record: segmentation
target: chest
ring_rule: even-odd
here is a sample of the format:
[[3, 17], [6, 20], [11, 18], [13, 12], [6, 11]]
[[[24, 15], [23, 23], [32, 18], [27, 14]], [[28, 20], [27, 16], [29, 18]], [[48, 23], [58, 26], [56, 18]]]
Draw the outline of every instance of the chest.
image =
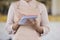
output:
[[14, 20], [15, 22], [19, 20], [20, 18], [21, 20], [21, 17], [25, 15], [26, 16], [32, 16], [30, 15], [36, 16], [40, 15], [40, 12], [38, 7], [33, 7], [21, 6], [18, 5], [15, 9], [14, 14]]

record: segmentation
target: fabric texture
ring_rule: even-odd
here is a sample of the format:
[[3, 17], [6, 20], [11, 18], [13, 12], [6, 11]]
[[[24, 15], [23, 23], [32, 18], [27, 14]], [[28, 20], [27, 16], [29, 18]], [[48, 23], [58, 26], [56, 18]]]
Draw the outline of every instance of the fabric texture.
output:
[[[14, 31], [12, 28], [13, 23], [21, 19], [22, 16], [24, 15], [28, 16], [35, 15], [39, 18], [36, 19], [37, 21], [38, 26], [41, 26], [39, 25], [44, 26], [43, 31], [44, 29], [44, 33], [41, 35], [44, 35], [48, 33], [47, 29], [48, 31], [49, 29], [48, 30], [49, 24], [48, 16], [47, 11], [47, 10], [44, 4], [40, 3], [39, 4], [37, 8], [36, 5], [37, 7], [37, 2], [36, 1], [32, 1], [28, 4], [26, 1], [22, 0], [17, 2], [12, 3], [9, 9], [7, 21], [6, 26], [6, 28], [9, 34], [11, 31], [12, 35]], [[39, 38], [39, 34], [32, 28], [30, 27], [32, 26], [20, 26], [20, 27], [16, 33], [13, 37], [13, 40], [41, 40]], [[17, 6], [18, 6], [18, 7], [17, 8]], [[20, 18], [19, 19], [19, 17], [20, 17]], [[45, 28], [45, 26], [46, 26], [46, 27]], [[46, 30], [45, 31], [45, 29], [46, 29]]]

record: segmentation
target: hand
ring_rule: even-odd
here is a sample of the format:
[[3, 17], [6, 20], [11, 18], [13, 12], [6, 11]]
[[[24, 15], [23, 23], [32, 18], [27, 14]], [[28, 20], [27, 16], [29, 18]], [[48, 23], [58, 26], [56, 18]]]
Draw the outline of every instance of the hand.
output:
[[19, 27], [18, 22], [17, 22], [13, 24], [12, 29], [15, 31], [17, 31], [18, 27]]
[[20, 25], [18, 23], [21, 17], [18, 17], [17, 21], [15, 21], [12, 27], [12, 29], [16, 31], [18, 29]]
[[35, 20], [27, 19], [27, 25], [31, 26], [32, 28], [36, 30], [39, 34], [42, 34], [43, 32], [43, 27], [40, 27], [40, 25], [37, 25], [37, 20]]
[[36, 24], [36, 20], [34, 19], [35, 20], [29, 19], [27, 19], [27, 21], [25, 25], [31, 26], [35, 26]]

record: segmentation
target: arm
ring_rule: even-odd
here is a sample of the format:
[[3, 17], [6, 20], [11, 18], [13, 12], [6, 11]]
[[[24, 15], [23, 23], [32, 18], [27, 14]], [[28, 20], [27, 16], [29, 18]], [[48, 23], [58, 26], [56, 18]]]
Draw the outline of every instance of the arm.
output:
[[45, 6], [45, 5], [42, 4], [43, 8], [42, 6], [43, 11], [42, 9], [41, 20], [41, 27], [43, 27], [43, 31], [44, 33], [42, 34], [46, 35], [50, 30], [49, 27], [49, 23], [47, 10]]
[[[39, 6], [41, 14], [38, 16], [37, 23], [38, 23], [36, 29], [38, 32], [45, 35], [46, 34], [49, 32], [49, 22], [48, 17], [47, 10], [45, 6], [45, 5], [42, 4]], [[41, 17], [41, 21], [40, 23], [40, 19]]]
[[6, 25], [6, 29], [9, 34], [14, 33], [15, 32], [15, 28], [11, 28], [14, 26], [17, 27], [19, 25], [16, 23], [14, 23], [14, 4], [11, 4], [10, 8], [9, 8], [7, 21]]

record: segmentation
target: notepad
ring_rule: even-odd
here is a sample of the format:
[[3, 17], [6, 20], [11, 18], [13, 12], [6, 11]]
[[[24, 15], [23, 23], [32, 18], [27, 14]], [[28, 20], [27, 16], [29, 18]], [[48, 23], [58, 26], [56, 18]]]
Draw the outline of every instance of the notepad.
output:
[[33, 20], [37, 18], [37, 16], [23, 16], [18, 23], [20, 25], [24, 25], [26, 23], [27, 19], [32, 19]]

